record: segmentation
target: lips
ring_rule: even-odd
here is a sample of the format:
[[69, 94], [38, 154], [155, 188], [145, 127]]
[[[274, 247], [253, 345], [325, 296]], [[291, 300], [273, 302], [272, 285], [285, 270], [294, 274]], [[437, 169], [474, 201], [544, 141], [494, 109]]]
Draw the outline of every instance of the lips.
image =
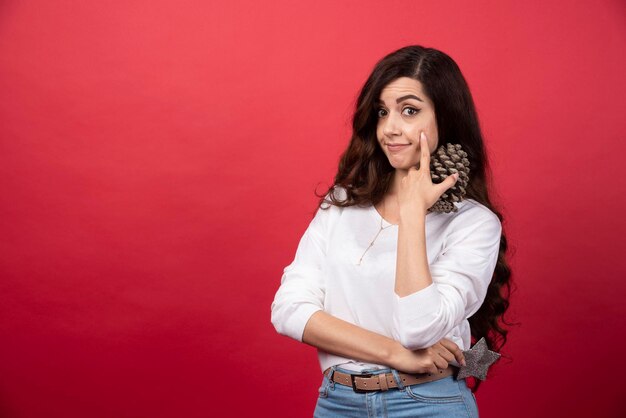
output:
[[410, 144], [391, 144], [387, 143], [386, 145], [388, 150], [391, 152], [399, 152], [404, 150], [410, 146]]

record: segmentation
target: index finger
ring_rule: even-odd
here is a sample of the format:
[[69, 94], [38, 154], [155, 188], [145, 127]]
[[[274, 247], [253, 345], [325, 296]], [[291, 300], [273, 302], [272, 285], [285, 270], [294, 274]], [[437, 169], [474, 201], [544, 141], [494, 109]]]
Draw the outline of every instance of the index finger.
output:
[[465, 361], [463, 352], [462, 351], [458, 346], [457, 344], [456, 344], [450, 340], [447, 339], [443, 339], [439, 342], [454, 355], [458, 363], [462, 365], [465, 365]]
[[421, 152], [420, 159], [420, 167], [425, 167], [429, 170], [430, 164], [430, 152], [426, 135], [423, 130], [420, 134], [420, 148]]

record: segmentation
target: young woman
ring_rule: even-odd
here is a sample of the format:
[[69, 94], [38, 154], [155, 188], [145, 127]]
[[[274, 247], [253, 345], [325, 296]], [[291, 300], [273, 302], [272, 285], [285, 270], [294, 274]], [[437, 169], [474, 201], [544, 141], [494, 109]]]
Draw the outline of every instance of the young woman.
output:
[[[300, 242], [293, 262], [286, 268], [271, 308], [271, 320], [278, 332], [318, 348], [318, 356], [323, 376], [314, 417], [355, 417], [478, 416], [476, 400], [464, 379], [456, 379], [459, 364], [465, 364], [462, 351], [470, 348], [471, 339], [485, 337], [491, 350], [498, 350], [506, 340], [506, 332], [499, 323], [507, 307], [510, 271], [504, 258], [507, 246], [501, 225], [502, 216], [490, 203], [487, 178], [487, 158], [472, 97], [458, 66], [446, 53], [430, 48], [409, 46], [391, 53], [378, 62], [359, 94], [353, 121], [353, 134], [348, 147], [341, 158], [337, 175]], [[453, 175], [434, 185], [430, 173], [430, 158], [440, 144], [460, 144], [469, 156], [470, 176], [465, 199], [455, 204], [457, 212], [441, 213], [427, 211], [457, 180]]]

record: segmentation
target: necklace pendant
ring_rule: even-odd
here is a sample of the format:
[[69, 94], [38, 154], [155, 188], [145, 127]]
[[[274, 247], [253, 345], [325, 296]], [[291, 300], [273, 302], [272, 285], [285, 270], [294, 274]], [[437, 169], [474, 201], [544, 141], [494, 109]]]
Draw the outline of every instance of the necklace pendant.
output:
[[366, 248], [364, 252], [357, 263], [356, 264], [357, 266], [361, 266], [363, 258], [364, 258], [367, 253], [373, 246], [379, 236], [383, 230], [393, 226], [393, 224], [387, 225], [388, 226], [383, 226], [383, 219], [381, 215], [380, 220], [380, 224], [379, 229], [367, 248]]

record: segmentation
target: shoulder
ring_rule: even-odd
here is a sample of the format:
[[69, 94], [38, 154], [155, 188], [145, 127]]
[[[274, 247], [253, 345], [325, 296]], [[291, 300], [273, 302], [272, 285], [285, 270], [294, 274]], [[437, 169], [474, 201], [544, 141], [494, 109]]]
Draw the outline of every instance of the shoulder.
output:
[[[336, 184], [331, 191], [325, 196], [324, 201], [320, 204], [320, 209], [328, 209], [332, 207], [338, 210], [342, 208], [331, 203], [334, 201], [345, 201], [347, 198], [347, 192], [345, 188]], [[332, 194], [332, 200], [330, 199]]]
[[476, 256], [484, 258], [490, 258], [497, 257], [500, 242], [502, 234], [502, 228], [501, 223], [497, 215], [487, 207], [480, 203], [472, 199], [466, 199], [457, 204], [458, 211], [452, 214], [445, 227], [444, 252], [453, 251], [459, 251], [459, 256], [464, 257], [468, 255]]
[[338, 201], [342, 201], [346, 199], [347, 194], [344, 188], [336, 186], [328, 193], [327, 193], [317, 209], [313, 219], [309, 227], [323, 234], [328, 234], [333, 227], [338, 221], [341, 218], [345, 208], [337, 205], [333, 204], [333, 200]]
[[457, 207], [458, 209], [457, 216], [469, 217], [490, 218], [499, 222], [498, 216], [490, 209], [486, 206], [479, 202], [473, 199], [464, 199]]
[[458, 211], [454, 213], [450, 225], [459, 228], [479, 227], [484, 228], [486, 227], [501, 232], [501, 222], [497, 215], [490, 209], [488, 207], [473, 199], [465, 199], [457, 205]]

